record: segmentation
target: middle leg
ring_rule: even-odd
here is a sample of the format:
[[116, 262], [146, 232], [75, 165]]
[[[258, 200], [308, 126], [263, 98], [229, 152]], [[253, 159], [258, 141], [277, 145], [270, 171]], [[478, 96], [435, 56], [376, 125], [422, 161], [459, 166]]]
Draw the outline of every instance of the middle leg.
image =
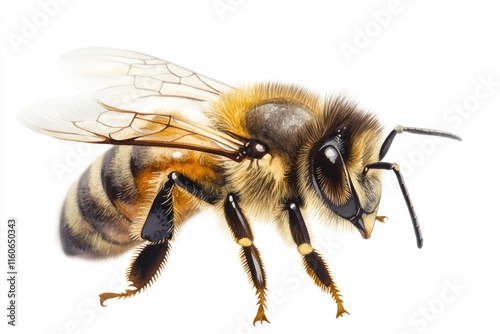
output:
[[266, 298], [265, 294], [266, 286], [266, 276], [260, 254], [258, 250], [253, 243], [253, 233], [244, 214], [239, 207], [235, 195], [229, 194], [224, 203], [224, 210], [226, 219], [230, 229], [237, 243], [242, 246], [240, 255], [242, 263], [250, 281], [252, 282], [258, 296], [258, 310], [253, 322], [254, 326], [257, 321], [261, 322], [265, 321], [269, 322], [265, 314], [265, 308]]

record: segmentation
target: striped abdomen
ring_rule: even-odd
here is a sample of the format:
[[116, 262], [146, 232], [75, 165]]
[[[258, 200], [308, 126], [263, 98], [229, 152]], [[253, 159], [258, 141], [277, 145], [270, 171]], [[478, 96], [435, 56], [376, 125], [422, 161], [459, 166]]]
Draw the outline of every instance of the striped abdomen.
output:
[[[141, 243], [140, 228], [156, 194], [170, 172], [178, 171], [211, 187], [216, 179], [221, 181], [210, 162], [203, 165], [199, 153], [161, 148], [122, 146], [114, 146], [88, 168], [78, 181], [71, 187], [63, 207], [60, 224], [60, 235], [64, 251], [68, 254], [94, 258], [99, 258], [118, 255]], [[177, 224], [183, 221], [197, 209], [196, 200], [180, 191], [175, 190], [174, 195], [175, 220]]]

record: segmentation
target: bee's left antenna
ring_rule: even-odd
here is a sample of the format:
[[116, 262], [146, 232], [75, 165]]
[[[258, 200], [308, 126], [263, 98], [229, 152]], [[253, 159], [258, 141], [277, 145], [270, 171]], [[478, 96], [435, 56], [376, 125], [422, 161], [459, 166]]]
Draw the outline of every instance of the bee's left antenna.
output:
[[448, 138], [460, 141], [462, 140], [462, 138], [452, 133], [447, 132], [438, 130], [421, 128], [409, 127], [405, 127], [398, 124], [390, 133], [384, 141], [381, 147], [379, 154], [379, 160], [383, 159], [387, 153], [396, 135], [405, 132], [407, 132], [415, 134], [436, 136]]

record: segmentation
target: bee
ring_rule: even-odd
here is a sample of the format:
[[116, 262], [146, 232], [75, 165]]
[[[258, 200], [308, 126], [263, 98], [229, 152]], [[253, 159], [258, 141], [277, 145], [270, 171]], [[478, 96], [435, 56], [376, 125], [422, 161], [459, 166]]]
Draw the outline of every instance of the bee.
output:
[[259, 250], [254, 242], [252, 222], [261, 221], [273, 224], [296, 246], [306, 272], [321, 289], [331, 295], [337, 306], [337, 317], [347, 313], [340, 292], [322, 256], [314, 247], [310, 237], [308, 217], [313, 216], [331, 226], [357, 229], [364, 239], [370, 238], [376, 221], [384, 222], [377, 212], [380, 204], [383, 172], [390, 169], [395, 173], [407, 205], [419, 249], [424, 244], [419, 223], [398, 165], [383, 160], [397, 134], [405, 132], [461, 140], [457, 135], [442, 131], [397, 125], [382, 142], [382, 126], [375, 116], [344, 96], [322, 96], [297, 85], [278, 83], [264, 83], [234, 88], [172, 63], [140, 53], [106, 48], [83, 48], [64, 55], [61, 62], [70, 79], [82, 93], [78, 96], [52, 99], [21, 111], [19, 118], [24, 125], [43, 134], [65, 140], [113, 145], [90, 166], [69, 190], [60, 218], [60, 237], [65, 254], [93, 259], [117, 256], [133, 248], [137, 249], [125, 276], [131, 285], [122, 291], [102, 293], [99, 298], [102, 305], [109, 299], [134, 296], [152, 284], [166, 264], [175, 231], [199, 210], [213, 208], [226, 223], [240, 250], [241, 263], [257, 295], [257, 310], [254, 323], [266, 321], [266, 274]]

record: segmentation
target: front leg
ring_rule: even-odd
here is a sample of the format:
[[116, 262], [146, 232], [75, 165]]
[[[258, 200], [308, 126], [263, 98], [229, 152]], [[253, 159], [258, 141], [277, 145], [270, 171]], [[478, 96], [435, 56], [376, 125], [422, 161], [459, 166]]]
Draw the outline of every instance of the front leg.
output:
[[286, 205], [286, 209], [289, 215], [289, 221], [290, 229], [293, 239], [297, 246], [298, 251], [303, 257], [303, 263], [306, 271], [309, 275], [320, 288], [329, 292], [337, 304], [337, 312], [336, 317], [342, 316], [345, 313], [349, 314], [344, 308], [341, 296], [329, 271], [322, 257], [314, 249], [311, 244], [309, 234], [301, 213], [300, 212], [297, 202], [293, 201], [289, 201]]
[[257, 321], [261, 322], [265, 321], [269, 322], [265, 314], [265, 308], [266, 298], [265, 294], [266, 286], [266, 276], [259, 251], [253, 244], [253, 236], [252, 231], [244, 214], [239, 207], [235, 195], [229, 194], [225, 200], [224, 207], [225, 216], [230, 229], [237, 243], [242, 247], [240, 257], [246, 273], [248, 274], [250, 280], [253, 284], [258, 296], [258, 310], [253, 322], [254, 326]]

